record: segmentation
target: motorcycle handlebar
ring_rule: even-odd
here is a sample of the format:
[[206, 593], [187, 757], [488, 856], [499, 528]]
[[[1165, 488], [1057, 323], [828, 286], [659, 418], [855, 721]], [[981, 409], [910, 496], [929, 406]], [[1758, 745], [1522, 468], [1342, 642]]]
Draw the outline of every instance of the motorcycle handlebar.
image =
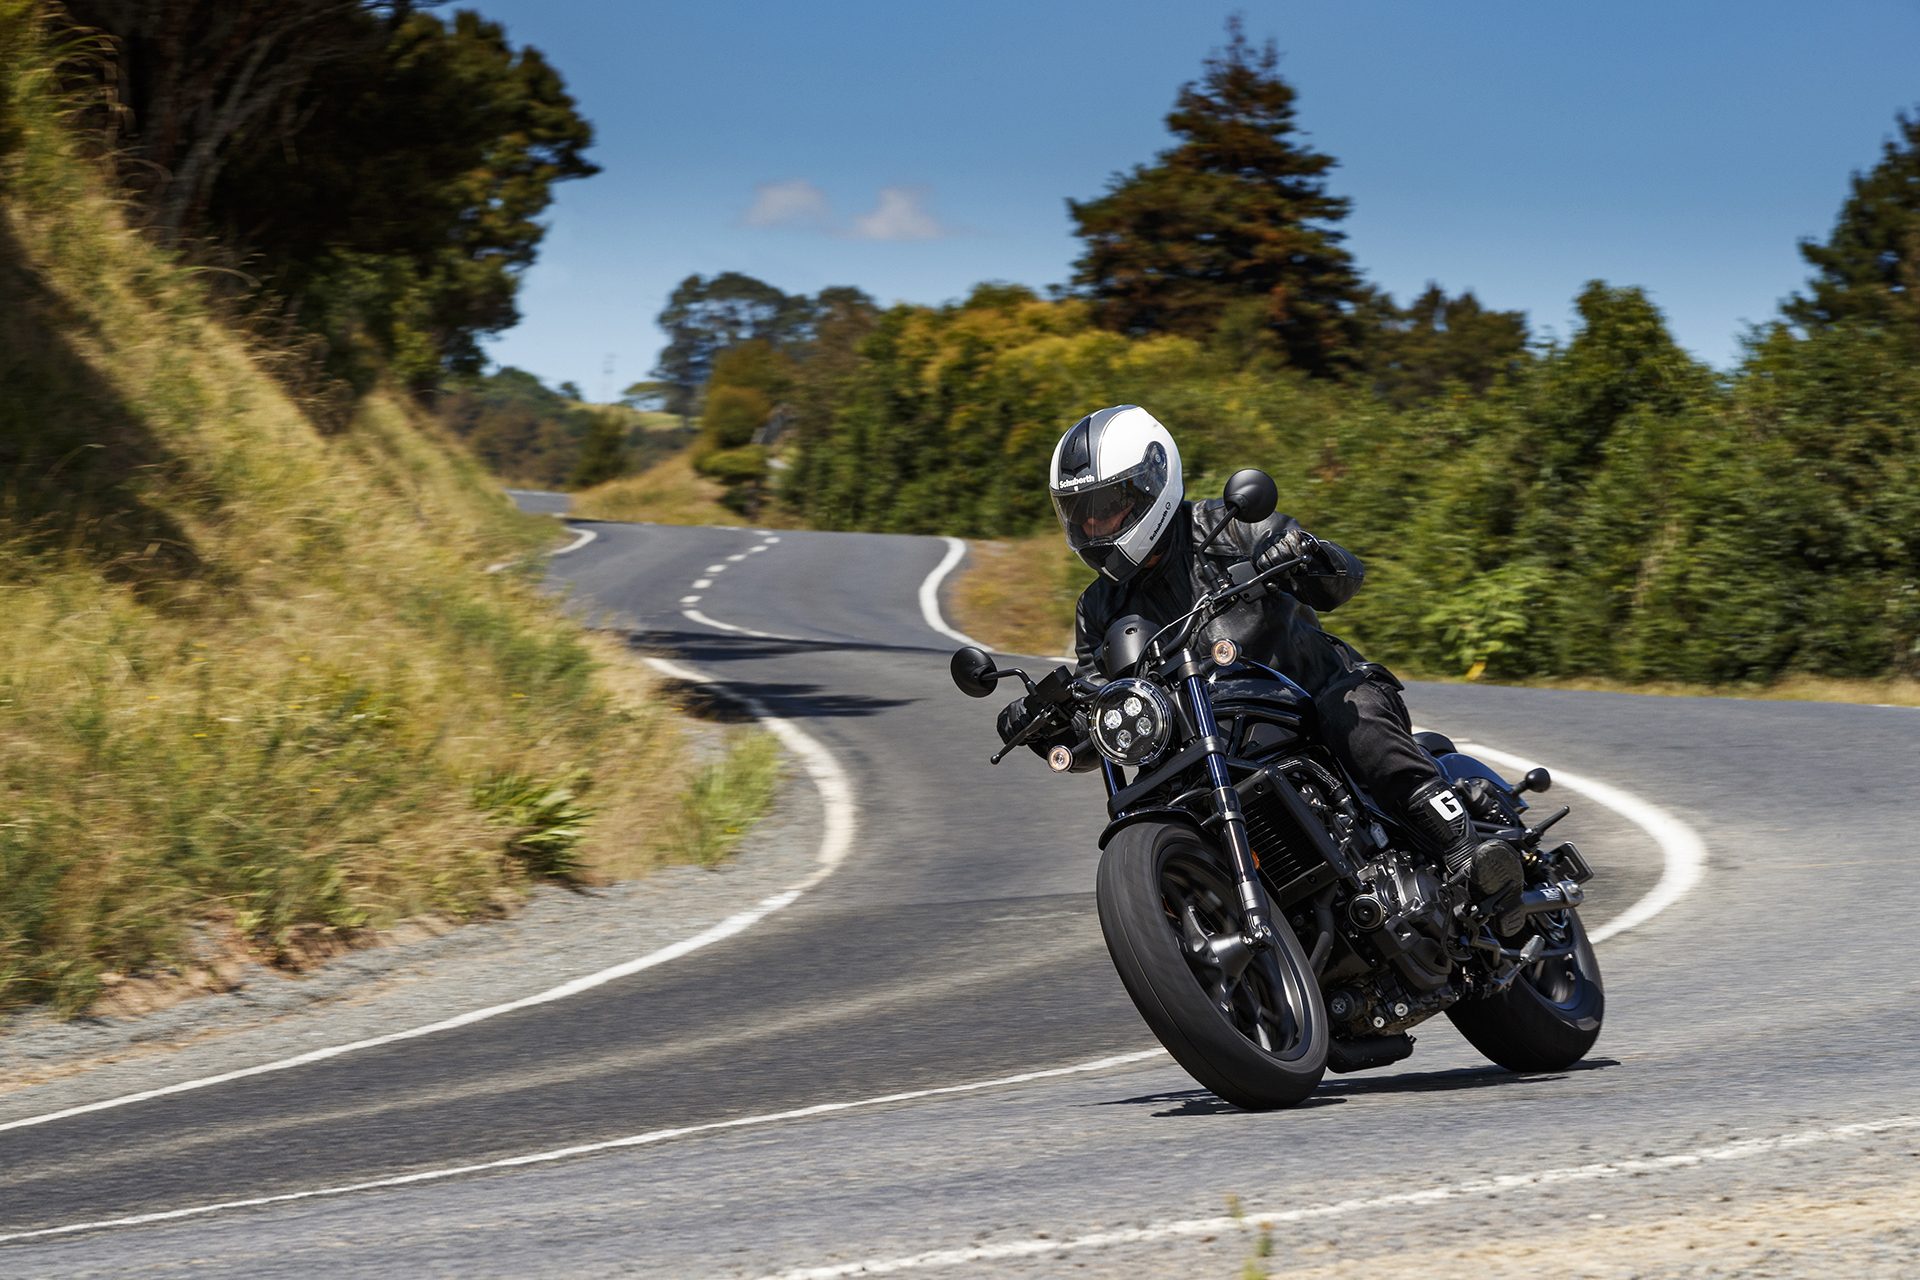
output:
[[1201, 614], [1246, 595], [1255, 589], [1297, 568], [1307, 561], [1304, 555], [1291, 558], [1256, 574], [1246, 582], [1234, 584], [1226, 589], [1208, 594], [1188, 613], [1161, 628], [1149, 641], [1143, 652], [1158, 655], [1164, 652], [1160, 647], [1161, 638], [1176, 627], [1182, 628], [1179, 637], [1179, 644], [1184, 645], [1190, 636], [1192, 628]]

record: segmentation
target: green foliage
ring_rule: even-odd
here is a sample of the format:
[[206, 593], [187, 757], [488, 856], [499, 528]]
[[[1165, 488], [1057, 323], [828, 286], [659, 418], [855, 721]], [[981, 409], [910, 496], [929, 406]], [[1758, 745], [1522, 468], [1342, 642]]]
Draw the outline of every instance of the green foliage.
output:
[[[584, 409], [544, 386], [533, 374], [508, 366], [484, 376], [454, 380], [435, 402], [436, 416], [474, 452], [494, 475], [513, 483], [542, 488], [566, 488], [585, 461], [585, 448], [596, 430], [609, 435], [608, 416]], [[618, 441], [603, 439], [594, 447], [609, 451], [616, 442], [622, 452], [626, 446], [624, 429], [613, 429]]]
[[692, 413], [714, 367], [715, 359], [728, 348], [756, 339], [774, 347], [803, 339], [811, 313], [807, 297], [787, 294], [776, 287], [742, 273], [728, 271], [710, 278], [690, 275], [677, 286], [657, 320], [669, 339], [656, 363], [655, 376], [672, 389], [668, 407], [685, 415]]
[[1363, 372], [1377, 394], [1399, 409], [1429, 399], [1456, 385], [1473, 394], [1485, 393], [1496, 379], [1517, 370], [1526, 357], [1528, 333], [1523, 313], [1485, 310], [1471, 290], [1451, 299], [1439, 285], [1430, 283], [1425, 291], [1403, 309], [1381, 294], [1363, 312], [1368, 323], [1362, 352]]
[[1904, 336], [1910, 354], [1920, 355], [1920, 113], [1897, 116], [1897, 138], [1884, 142], [1880, 161], [1869, 173], [1853, 175], [1850, 194], [1826, 243], [1803, 241], [1799, 251], [1814, 271], [1807, 294], [1797, 295], [1785, 307], [1788, 318], [1812, 330], [1849, 322], [1885, 327]]
[[266, 6], [241, 0], [165, 0], [153, 4], [71, 0], [73, 19], [113, 36], [120, 63], [114, 73], [132, 125], [117, 136], [128, 186], [147, 205], [153, 230], [169, 240], [216, 238], [327, 343], [331, 368], [364, 391], [385, 368], [416, 388], [435, 385], [444, 371], [475, 373], [482, 363], [479, 339], [514, 324], [520, 275], [536, 254], [553, 185], [597, 171], [583, 156], [592, 136], [556, 72], [534, 48], [513, 49], [500, 25], [463, 10], [444, 20], [405, 3], [296, 0]]
[[624, 422], [611, 411], [591, 414], [591, 423], [581, 444], [578, 458], [568, 479], [569, 489], [584, 489], [619, 477], [629, 470], [631, 460], [626, 443], [627, 428]]
[[1722, 683], [1794, 674], [1863, 675], [1920, 671], [1920, 366], [1885, 328], [1844, 324], [1803, 338], [1780, 326], [1756, 338], [1743, 369], [1722, 379], [1680, 350], [1642, 291], [1591, 283], [1577, 301], [1581, 325], [1567, 344], [1518, 363], [1476, 395], [1466, 381], [1397, 409], [1364, 388], [1243, 367], [1183, 338], [1129, 339], [1094, 327], [1084, 301], [1046, 302], [1023, 290], [989, 285], [955, 307], [890, 309], [863, 341], [824, 426], [804, 437], [786, 499], [814, 525], [1000, 537], [1050, 528], [1044, 468], [1060, 430], [1105, 403], [1144, 403], [1180, 440], [1191, 496], [1205, 496], [1233, 468], [1258, 464], [1276, 474], [1286, 509], [1367, 561], [1367, 587], [1329, 622], [1379, 659], [1416, 671], [1513, 677], [1580, 675]]
[[1295, 119], [1295, 90], [1278, 74], [1277, 48], [1251, 49], [1237, 17], [1228, 21], [1229, 45], [1209, 58], [1202, 81], [1185, 85], [1165, 123], [1179, 141], [1150, 165], [1114, 179], [1104, 197], [1067, 204], [1086, 249], [1076, 263], [1073, 284], [1094, 302], [1098, 323], [1131, 335], [1169, 333], [1206, 341], [1222, 331], [1258, 337], [1292, 366], [1322, 376], [1352, 366], [1361, 334], [1353, 310], [1360, 296], [1360, 281], [1335, 225], [1347, 215], [1349, 202], [1326, 192], [1326, 176], [1335, 161], [1303, 144]]
[[766, 467], [766, 450], [760, 445], [747, 445], [742, 447], [722, 449], [702, 456], [696, 463], [696, 469], [701, 473], [729, 485], [737, 485], [757, 482], [763, 478]]
[[543, 877], [568, 878], [580, 873], [578, 849], [593, 811], [579, 800], [579, 792], [592, 781], [588, 770], [574, 767], [549, 780], [518, 773], [504, 773], [475, 787], [474, 802], [511, 832], [506, 839], [506, 851], [524, 864], [530, 874]]
[[698, 772], [682, 801], [676, 835], [679, 852], [690, 861], [710, 865], [722, 859], [734, 849], [749, 827], [769, 806], [780, 777], [779, 746], [770, 734], [756, 730], [735, 734], [725, 745], [724, 755]]
[[793, 389], [796, 362], [794, 358], [765, 339], [755, 338], [728, 347], [716, 354], [707, 384], [708, 395], [723, 387], [747, 388], [758, 392], [771, 404], [778, 404]]
[[715, 390], [709, 395], [702, 419], [701, 438], [698, 452], [737, 449], [750, 443], [755, 433], [767, 420], [772, 410], [771, 402], [763, 392], [747, 386], [725, 386]]

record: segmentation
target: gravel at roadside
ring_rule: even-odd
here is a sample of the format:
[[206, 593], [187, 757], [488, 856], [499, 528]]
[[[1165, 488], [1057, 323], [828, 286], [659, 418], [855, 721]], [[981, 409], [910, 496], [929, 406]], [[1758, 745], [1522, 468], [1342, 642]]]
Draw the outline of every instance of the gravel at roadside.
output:
[[676, 942], [789, 887], [814, 869], [822, 811], [818, 795], [804, 771], [789, 761], [769, 814], [748, 836], [731, 859], [717, 867], [669, 867], [637, 881], [583, 891], [544, 886], [512, 917], [466, 925], [439, 936], [351, 952], [304, 974], [292, 975], [259, 965], [247, 966], [236, 990], [192, 999], [137, 1018], [83, 1018], [62, 1022], [41, 1011], [17, 1016], [0, 1027], [0, 1122], [267, 1062], [322, 1047], [399, 1031], [540, 992]]

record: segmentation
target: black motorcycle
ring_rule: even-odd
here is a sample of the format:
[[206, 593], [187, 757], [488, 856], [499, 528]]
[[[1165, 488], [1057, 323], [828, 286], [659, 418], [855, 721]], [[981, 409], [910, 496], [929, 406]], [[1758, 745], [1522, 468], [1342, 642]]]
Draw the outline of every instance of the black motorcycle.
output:
[[[1435, 732], [1417, 736], [1468, 798], [1477, 834], [1519, 850], [1525, 875], [1488, 893], [1469, 866], [1453, 877], [1360, 789], [1318, 737], [1311, 697], [1284, 673], [1247, 659], [1215, 622], [1300, 566], [1298, 558], [1258, 571], [1244, 560], [1188, 614], [1160, 626], [1136, 615], [1113, 623], [1097, 656], [1098, 676], [1077, 677], [1064, 665], [1037, 681], [971, 645], [953, 654], [951, 674], [962, 693], [985, 698], [1007, 677], [1024, 683], [1027, 715], [992, 761], [1029, 742], [1056, 740], [1046, 759], [1056, 773], [1097, 762], [1109, 797], [1097, 883], [1098, 914], [1109, 952], [1130, 997], [1160, 1042], [1194, 1078], [1228, 1102], [1253, 1110], [1295, 1105], [1313, 1092], [1325, 1074], [1387, 1065], [1411, 1053], [1410, 1028], [1442, 1011], [1489, 1060], [1515, 1071], [1561, 1070], [1584, 1056], [1598, 1036], [1605, 1004], [1601, 976], [1576, 909], [1592, 872], [1574, 843], [1543, 840], [1568, 808], [1532, 821], [1524, 795], [1551, 787], [1543, 768], [1512, 784]], [[1257, 523], [1272, 514], [1278, 497], [1270, 477], [1248, 469], [1227, 481], [1225, 518]]]

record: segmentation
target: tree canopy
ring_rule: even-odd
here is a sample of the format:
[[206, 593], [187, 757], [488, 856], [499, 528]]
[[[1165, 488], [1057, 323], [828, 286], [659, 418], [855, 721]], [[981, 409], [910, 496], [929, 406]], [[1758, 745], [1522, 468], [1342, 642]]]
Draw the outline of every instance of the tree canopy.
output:
[[1399, 408], [1439, 394], [1447, 385], [1456, 384], [1475, 394], [1486, 391], [1499, 376], [1514, 371], [1526, 358], [1528, 331], [1524, 312], [1485, 309], [1471, 289], [1451, 298], [1436, 282], [1404, 307], [1396, 305], [1390, 296], [1380, 295], [1363, 310], [1368, 322], [1362, 353], [1363, 372], [1377, 394]]
[[674, 289], [657, 321], [669, 338], [657, 361], [654, 375], [674, 389], [672, 408], [684, 414], [691, 413], [700, 392], [711, 375], [714, 359], [724, 350], [750, 340], [762, 340], [775, 347], [804, 339], [813, 308], [806, 295], [791, 295], [770, 284], [740, 272], [726, 271], [709, 278], [697, 274], [687, 277]]
[[1333, 374], [1354, 364], [1359, 333], [1354, 308], [1361, 296], [1360, 280], [1337, 225], [1348, 213], [1349, 202], [1328, 192], [1326, 178], [1336, 161], [1304, 143], [1295, 119], [1295, 90], [1278, 72], [1279, 53], [1271, 41], [1256, 52], [1236, 17], [1228, 23], [1228, 45], [1208, 58], [1201, 80], [1184, 85], [1165, 123], [1180, 141], [1153, 162], [1113, 178], [1105, 195], [1086, 202], [1068, 200], [1068, 210], [1086, 247], [1074, 266], [1073, 285], [1093, 302], [1096, 321], [1131, 336], [1162, 332], [1205, 340], [1226, 324], [1254, 327], [1293, 366], [1317, 375]]
[[1913, 349], [1920, 352], [1920, 113], [1897, 116], [1897, 136], [1884, 142], [1880, 162], [1865, 174], [1856, 173], [1834, 229], [1826, 243], [1804, 240], [1799, 251], [1814, 271], [1806, 294], [1796, 295], [1784, 308], [1791, 319], [1807, 328], [1821, 328], [1852, 320], [1884, 326], [1904, 336]]
[[72, 0], [72, 17], [112, 36], [118, 53], [117, 81], [129, 118], [120, 140], [128, 182], [146, 205], [152, 230], [171, 241], [214, 239], [239, 255], [304, 325], [326, 337], [336, 369], [362, 384], [382, 365], [416, 386], [436, 382], [444, 370], [475, 371], [481, 363], [479, 338], [515, 324], [519, 273], [534, 260], [554, 184], [598, 171], [584, 156], [593, 136], [558, 75], [536, 48], [514, 48], [501, 25], [464, 10], [445, 21], [404, 0], [295, 0], [268, 6], [241, 0]]

